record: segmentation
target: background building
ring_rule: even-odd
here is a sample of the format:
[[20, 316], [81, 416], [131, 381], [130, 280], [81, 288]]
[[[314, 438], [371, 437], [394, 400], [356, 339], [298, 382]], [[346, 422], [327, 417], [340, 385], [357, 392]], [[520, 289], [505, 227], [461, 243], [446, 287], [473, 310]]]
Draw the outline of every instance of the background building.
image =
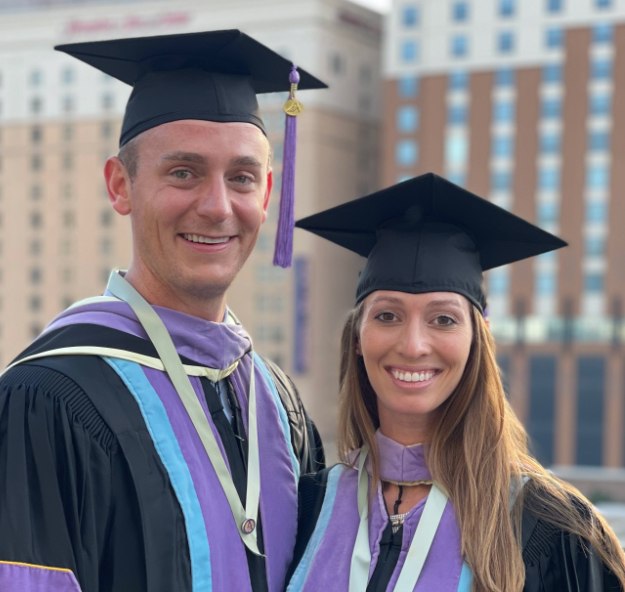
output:
[[[621, 0], [449, 0], [396, 0], [388, 20], [385, 40], [382, 180], [384, 185], [432, 169], [568, 240], [569, 248], [487, 274], [490, 322], [499, 344], [499, 357], [513, 404], [530, 432], [536, 453], [546, 465], [625, 466], [625, 364], [624, 351], [625, 247], [625, 167], [625, 3]], [[620, 496], [625, 497], [625, 483], [622, 479]]]
[[[382, 25], [380, 14], [343, 0], [269, 0], [261, 4], [253, 0], [208, 1], [190, 0], [176, 5], [166, 1], [5, 1], [0, 2], [0, 289], [0, 364], [6, 364], [55, 314], [74, 300], [103, 291], [110, 268], [128, 266], [130, 255], [129, 221], [114, 214], [108, 202], [101, 169], [106, 158], [116, 153], [120, 120], [130, 88], [51, 48], [60, 43], [238, 27], [288, 57], [329, 84], [331, 90], [301, 92], [305, 113], [298, 119], [297, 198], [296, 216], [303, 216], [378, 187], [378, 92]], [[229, 303], [252, 333], [257, 350], [275, 359], [295, 378], [332, 451], [338, 374], [338, 339], [343, 317], [351, 304], [358, 266], [352, 258], [298, 233], [295, 240], [295, 259], [291, 271], [271, 266], [278, 195], [274, 195], [269, 218], [260, 236], [258, 248], [234, 287]], [[279, 188], [285, 95], [261, 97], [261, 107], [276, 154], [274, 160], [275, 186]]]

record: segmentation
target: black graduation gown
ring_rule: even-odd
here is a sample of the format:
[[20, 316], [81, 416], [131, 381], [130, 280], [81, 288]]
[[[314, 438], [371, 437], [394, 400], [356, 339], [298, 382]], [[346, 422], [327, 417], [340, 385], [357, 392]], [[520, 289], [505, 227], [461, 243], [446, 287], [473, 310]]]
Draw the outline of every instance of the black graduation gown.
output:
[[[0, 560], [71, 569], [84, 592], [182, 592], [191, 589], [191, 566], [184, 517], [168, 475], [160, 459], [137, 404], [117, 374], [100, 358], [93, 356], [56, 356], [28, 362], [10, 369], [0, 380]], [[23, 354], [72, 345], [95, 345], [132, 350], [140, 354], [155, 355], [152, 343], [106, 327], [75, 325], [54, 332], [29, 347]], [[294, 392], [287, 393], [293, 400], [285, 402], [284, 384], [277, 387], [302, 447], [299, 451], [304, 467], [323, 464], [323, 453], [318, 436]], [[245, 457], [236, 458], [241, 436], [233, 433], [225, 446], [233, 472], [245, 471]], [[255, 560], [248, 566], [255, 590], [266, 590], [264, 562]], [[277, 382], [284, 381], [284, 375], [274, 375]], [[291, 410], [294, 400], [300, 407]]]
[[[522, 552], [526, 573], [524, 592], [623, 592], [616, 579], [601, 563], [594, 552], [577, 537], [561, 530], [537, 517], [528, 510], [524, 510], [522, 520]], [[327, 469], [314, 475], [303, 475], [300, 480], [297, 542], [290, 576], [302, 557], [314, 529], [324, 499]], [[402, 532], [400, 528], [394, 535], [389, 524], [382, 537], [379, 559], [366, 592], [385, 592], [398, 559], [401, 548]]]

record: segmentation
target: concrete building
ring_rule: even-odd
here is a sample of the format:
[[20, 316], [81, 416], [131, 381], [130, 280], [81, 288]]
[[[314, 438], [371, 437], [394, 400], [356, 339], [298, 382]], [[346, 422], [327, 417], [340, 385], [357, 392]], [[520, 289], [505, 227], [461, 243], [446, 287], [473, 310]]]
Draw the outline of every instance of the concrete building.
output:
[[[57, 312], [76, 299], [102, 292], [110, 267], [127, 267], [131, 255], [128, 221], [115, 215], [109, 205], [101, 171], [106, 158], [117, 151], [119, 123], [130, 88], [51, 48], [58, 43], [238, 27], [288, 57], [329, 84], [331, 90], [300, 93], [306, 112], [299, 118], [297, 197], [296, 216], [303, 216], [378, 187], [378, 89], [382, 22], [379, 14], [344, 0], [270, 0], [261, 4], [253, 0], [191, 0], [175, 5], [164, 0], [124, 2], [32, 0], [0, 2], [0, 350], [0, 362], [5, 365]], [[258, 351], [275, 359], [293, 376], [332, 451], [338, 374], [338, 338], [343, 318], [352, 301], [357, 269], [354, 259], [297, 232], [293, 268], [285, 271], [271, 265], [278, 196], [274, 196], [269, 218], [262, 231], [257, 251], [236, 283], [229, 303], [251, 332]], [[279, 187], [285, 96], [262, 97], [261, 106], [274, 149], [275, 186]]]
[[529, 430], [538, 457], [546, 464], [618, 467], [625, 466], [625, 380], [623, 315], [625, 311], [625, 233], [621, 230], [625, 219], [625, 110], [625, 2], [621, 0], [445, 0], [396, 0], [387, 21], [384, 56], [382, 184], [433, 170], [563, 237], [571, 245], [564, 250], [488, 273], [489, 316], [499, 345], [499, 357], [513, 405]]

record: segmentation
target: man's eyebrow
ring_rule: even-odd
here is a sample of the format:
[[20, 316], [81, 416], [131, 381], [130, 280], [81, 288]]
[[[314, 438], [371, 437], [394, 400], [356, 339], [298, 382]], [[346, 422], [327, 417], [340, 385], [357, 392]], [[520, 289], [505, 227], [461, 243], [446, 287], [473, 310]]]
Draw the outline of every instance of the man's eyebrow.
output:
[[257, 158], [250, 156], [241, 156], [233, 159], [231, 163], [235, 166], [248, 166], [259, 167], [263, 165]]
[[198, 153], [179, 151], [167, 153], [160, 159], [167, 161], [177, 161], [188, 162], [198, 164], [206, 164], [207, 162], [206, 158]]

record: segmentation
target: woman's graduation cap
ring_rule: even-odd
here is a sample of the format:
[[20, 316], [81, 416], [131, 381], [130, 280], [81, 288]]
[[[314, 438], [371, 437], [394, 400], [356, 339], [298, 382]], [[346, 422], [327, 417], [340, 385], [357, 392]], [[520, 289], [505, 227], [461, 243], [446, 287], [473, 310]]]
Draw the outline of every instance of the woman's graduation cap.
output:
[[326, 88], [325, 84], [305, 71], [296, 69], [292, 63], [238, 29], [88, 42], [59, 45], [54, 48], [83, 61], [133, 87], [124, 115], [120, 139], [120, 147], [146, 130], [168, 122], [190, 119], [224, 122], [246, 122], [257, 126], [266, 134], [264, 125], [259, 115], [256, 94], [289, 91], [289, 100], [285, 106], [287, 125], [284, 153], [279, 227], [284, 236], [277, 238], [277, 250], [281, 247], [283, 251], [275, 263], [284, 266], [290, 265], [292, 238], [295, 147], [294, 123], [301, 106], [295, 97], [295, 90]]
[[356, 296], [357, 304], [374, 290], [390, 290], [414, 293], [449, 291], [462, 294], [483, 311], [486, 302], [481, 283], [483, 271], [566, 246], [566, 242], [507, 211], [433, 173], [428, 173], [300, 220], [295, 225], [368, 258], [359, 279]]

